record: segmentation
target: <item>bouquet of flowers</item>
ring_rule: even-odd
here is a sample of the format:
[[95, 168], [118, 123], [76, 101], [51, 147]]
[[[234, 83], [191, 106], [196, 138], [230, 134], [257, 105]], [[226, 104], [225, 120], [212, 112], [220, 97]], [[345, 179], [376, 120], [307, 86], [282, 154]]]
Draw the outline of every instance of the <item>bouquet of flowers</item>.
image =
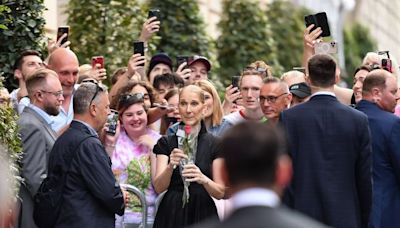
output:
[[190, 195], [189, 190], [190, 182], [186, 181], [182, 174], [183, 169], [186, 164], [194, 163], [195, 161], [195, 156], [197, 148], [197, 135], [192, 134], [191, 131], [191, 127], [187, 124], [184, 128], [184, 136], [180, 135], [178, 135], [178, 147], [187, 155], [188, 159], [181, 159], [179, 169], [180, 167], [180, 171], [182, 178], [182, 180], [184, 185], [184, 189], [182, 199], [182, 203], [183, 201], [182, 207], [186, 207], [185, 206], [187, 202], [188, 204]]

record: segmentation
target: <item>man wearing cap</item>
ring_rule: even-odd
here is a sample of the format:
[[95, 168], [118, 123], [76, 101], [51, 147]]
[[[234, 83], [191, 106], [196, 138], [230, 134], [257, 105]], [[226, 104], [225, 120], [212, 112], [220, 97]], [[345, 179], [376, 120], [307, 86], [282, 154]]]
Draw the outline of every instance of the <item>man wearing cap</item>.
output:
[[261, 108], [263, 113], [264, 113], [264, 117], [268, 119], [268, 123], [274, 125], [278, 122], [279, 118], [281, 112], [289, 107], [292, 99], [292, 95], [289, 91], [288, 85], [277, 78], [273, 77], [266, 77], [263, 81], [263, 86], [261, 87], [259, 99]]
[[158, 53], [151, 58], [148, 71], [147, 74], [147, 78], [151, 84], [153, 84], [155, 76], [168, 73], [172, 73], [172, 61], [170, 57], [165, 53]]
[[302, 83], [297, 83], [290, 86], [289, 89], [289, 90], [292, 95], [291, 107], [304, 102], [308, 100], [310, 95], [311, 95], [311, 90], [309, 86], [304, 82], [300, 82]]
[[187, 81], [187, 84], [192, 84], [196, 81], [201, 80], [208, 79], [208, 72], [210, 71], [211, 67], [211, 65], [209, 61], [206, 57], [197, 55], [195, 55], [191, 61], [189, 63], [189, 67], [191, 71], [191, 74]]

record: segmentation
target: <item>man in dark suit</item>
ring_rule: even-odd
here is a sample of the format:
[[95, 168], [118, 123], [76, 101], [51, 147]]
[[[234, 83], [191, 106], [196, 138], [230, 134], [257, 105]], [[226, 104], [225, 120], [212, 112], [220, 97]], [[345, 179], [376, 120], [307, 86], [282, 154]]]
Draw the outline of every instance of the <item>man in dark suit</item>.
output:
[[221, 222], [217, 221], [208, 221], [194, 227], [243, 228], [264, 228], [268, 227], [279, 228], [291, 228], [295, 227], [302, 228], [309, 228], [326, 227], [296, 212], [281, 207], [279, 195], [289, 181], [291, 176], [291, 163], [289, 158], [285, 153], [283, 134], [279, 130], [271, 125], [256, 123], [258, 122], [247, 121], [234, 126], [226, 132], [221, 142], [220, 148], [224, 159], [224, 164], [220, 170], [216, 170], [229, 188], [233, 195], [231, 199], [232, 205], [232, 212], [226, 219]]
[[309, 101], [282, 112], [281, 117], [281, 123], [284, 128], [289, 144], [289, 152], [293, 162], [293, 179], [286, 192], [284, 201], [289, 206], [314, 218], [330, 226], [351, 228], [362, 227], [367, 227], [371, 205], [371, 141], [367, 117], [362, 113], [340, 103], [334, 95], [334, 86], [339, 77], [336, 73], [336, 63], [329, 55], [314, 55], [308, 62], [308, 73], [307, 78], [312, 90], [312, 95]]
[[399, 98], [397, 94], [398, 89], [396, 78], [390, 73], [384, 70], [374, 70], [367, 75], [364, 81], [362, 91], [362, 99], [357, 105], [357, 109], [365, 113], [368, 117], [372, 136], [373, 164], [373, 195], [371, 217], [371, 227], [377, 228], [392, 227], [400, 227], [400, 220], [398, 213], [400, 210], [400, 119], [393, 114], [397, 101]]
[[[69, 127], [56, 141], [51, 152], [49, 162], [49, 176], [50, 180], [65, 180], [63, 189], [61, 210], [56, 223], [55, 227], [83, 227], [87, 228], [94, 227], [115, 227], [115, 214], [123, 215], [125, 207], [123, 193], [111, 170], [111, 160], [105, 148], [100, 140], [97, 132], [102, 132], [108, 114], [110, 113], [108, 95], [107, 91], [105, 87], [91, 82], [85, 82], [75, 91], [73, 101], [74, 119]], [[116, 137], [104, 137], [108, 140], [105, 145], [115, 144]]]
[[18, 121], [19, 130], [23, 146], [21, 177], [24, 181], [20, 188], [20, 196], [22, 203], [19, 218], [19, 227], [35, 227], [33, 220], [33, 198], [42, 182], [46, 178], [47, 172], [47, 167], [49, 155], [57, 136], [55, 132], [51, 129], [51, 116], [57, 115], [63, 100], [64, 100], [61, 85], [57, 75], [54, 71], [43, 69], [39, 69], [26, 79], [26, 86], [31, 102], [29, 106], [25, 107]]

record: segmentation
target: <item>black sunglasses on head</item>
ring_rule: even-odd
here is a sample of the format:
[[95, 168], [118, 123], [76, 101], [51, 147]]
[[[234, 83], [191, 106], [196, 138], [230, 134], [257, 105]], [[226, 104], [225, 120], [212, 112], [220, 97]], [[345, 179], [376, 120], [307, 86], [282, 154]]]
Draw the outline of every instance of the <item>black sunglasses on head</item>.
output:
[[93, 101], [96, 97], [98, 95], [99, 91], [102, 91], [103, 93], [104, 89], [100, 86], [99, 86], [98, 82], [96, 80], [92, 79], [86, 79], [82, 81], [82, 85], [84, 83], [88, 83], [95, 84], [96, 86], [96, 91], [93, 96], [89, 104], [89, 106], [91, 105]]
[[122, 95], [119, 100], [120, 105], [121, 104], [129, 102], [135, 103], [144, 102], [144, 94], [142, 93], [136, 93], [132, 94], [130, 93], [128, 94]]

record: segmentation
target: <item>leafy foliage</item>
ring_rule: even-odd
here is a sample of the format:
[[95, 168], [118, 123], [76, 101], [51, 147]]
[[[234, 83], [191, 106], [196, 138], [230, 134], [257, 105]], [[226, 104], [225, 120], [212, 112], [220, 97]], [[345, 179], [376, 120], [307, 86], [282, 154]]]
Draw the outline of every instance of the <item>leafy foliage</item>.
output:
[[352, 77], [355, 69], [360, 66], [365, 55], [369, 51], [375, 51], [377, 47], [376, 42], [370, 35], [368, 28], [358, 23], [355, 23], [344, 29], [344, 48], [346, 64], [346, 71], [348, 82], [351, 86], [352, 82]]
[[0, 29], [3, 30], [8, 29], [6, 25], [4, 25], [10, 23], [12, 19], [8, 16], [4, 15], [4, 13], [10, 13], [11, 10], [9, 9], [10, 8], [4, 5], [0, 5]]
[[[0, 66], [0, 72], [4, 72], [4, 76], [6, 79], [5, 84], [9, 89], [16, 86], [16, 83], [13, 77], [13, 65], [20, 52], [27, 49], [31, 49], [40, 51], [44, 50], [44, 39], [43, 32], [45, 21], [41, 14], [45, 8], [43, 4], [43, 0], [21, 0], [17, 1], [9, 0], [4, 0], [3, 3], [2, 12], [0, 16], [1, 19], [0, 24], [1, 24], [9, 29], [2, 30], [2, 34], [0, 37], [0, 62], [2, 63]], [[4, 8], [5, 5], [8, 9]]]
[[70, 34], [71, 48], [76, 53], [81, 64], [90, 63], [92, 56], [102, 55], [105, 57], [106, 65], [109, 73], [119, 67], [126, 66], [129, 58], [133, 52], [133, 41], [139, 37], [140, 32], [145, 16], [142, 12], [140, 6], [136, 0], [104, 0], [100, 1], [82, 0], [69, 0], [67, 11], [68, 17], [68, 24], [70, 27]]
[[[15, 197], [19, 188], [19, 184], [21, 180], [18, 175], [19, 173], [19, 163], [22, 151], [21, 139], [19, 135], [18, 130], [17, 120], [18, 116], [12, 108], [11, 106], [4, 104], [0, 104], [0, 144], [5, 146], [5, 148], [9, 153], [6, 155], [0, 154], [0, 159], [7, 159], [10, 167], [8, 169], [14, 177], [6, 180], [9, 185], [13, 187]], [[2, 85], [3, 78], [0, 78], [0, 88], [3, 88], [3, 83]], [[2, 156], [8, 156], [6, 158]]]
[[[277, 57], [279, 64], [283, 67], [284, 71], [289, 71], [294, 67], [302, 65], [303, 47], [303, 32], [305, 28], [304, 21], [304, 16], [310, 13], [308, 9], [295, 7], [290, 1], [273, 1], [268, 7], [267, 11], [268, 23], [270, 24], [272, 32], [272, 36], [275, 41], [277, 50], [278, 50]], [[278, 73], [276, 76], [280, 76]]]
[[233, 1], [225, 0], [223, 3], [223, 14], [219, 26], [222, 35], [217, 39], [218, 59], [221, 66], [219, 74], [227, 82], [231, 76], [239, 74], [242, 69], [247, 65], [257, 60], [262, 60], [276, 69], [281, 69], [277, 59], [277, 53], [276, 44], [271, 31], [271, 27], [268, 22], [268, 18], [263, 10], [259, 8], [259, 2], [251, 0], [239, 0]]
[[157, 49], [168, 53], [171, 57], [175, 57], [178, 55], [189, 55], [196, 54], [203, 55], [210, 58], [210, 47], [211, 49], [210, 39], [205, 32], [205, 25], [202, 18], [200, 17], [198, 4], [196, 1], [188, 0], [182, 0], [178, 1], [172, 0], [166, 0], [162, 1], [156, 0], [149, 0], [149, 8], [155, 8], [160, 9], [161, 27], [158, 34], [161, 38], [157, 46]]

